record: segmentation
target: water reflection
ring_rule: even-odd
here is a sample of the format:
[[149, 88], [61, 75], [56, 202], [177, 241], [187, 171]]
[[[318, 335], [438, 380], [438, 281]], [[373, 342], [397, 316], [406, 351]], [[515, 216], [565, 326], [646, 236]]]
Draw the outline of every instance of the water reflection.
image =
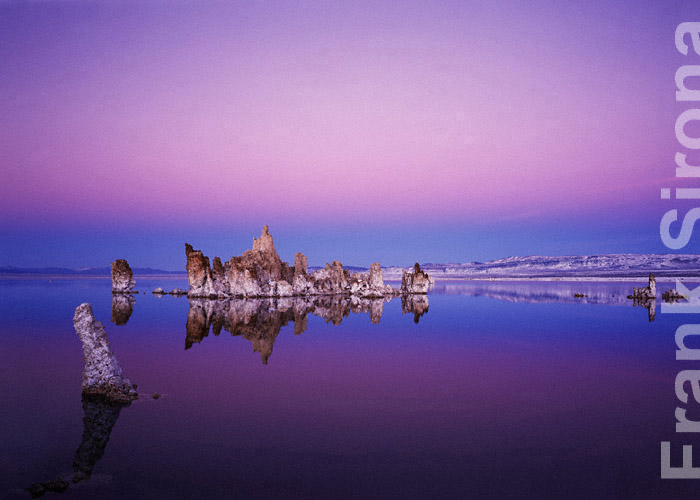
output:
[[656, 309], [656, 298], [635, 298], [631, 300], [634, 307], [640, 306], [648, 311], [648, 318], [649, 322], [655, 321]]
[[525, 303], [578, 303], [608, 305], [631, 305], [631, 301], [626, 298], [632, 288], [632, 283], [621, 282], [617, 283], [558, 282], [463, 282], [456, 284], [434, 284], [434, 291], [439, 294], [454, 295], [482, 296], [510, 302]]
[[128, 321], [133, 312], [133, 308], [135, 301], [134, 297], [129, 294], [114, 294], [112, 297], [111, 318], [111, 322], [117, 325], [125, 325]]
[[[73, 472], [71, 482], [76, 483], [90, 479], [94, 466], [103, 456], [113, 428], [117, 421], [122, 408], [129, 405], [119, 405], [84, 396], [81, 400], [84, 414], [83, 423], [83, 433], [81, 442], [76, 451], [72, 466]], [[32, 498], [37, 498], [48, 492], [63, 492], [69, 488], [70, 482], [58, 475], [54, 480], [34, 483], [26, 488]]]
[[434, 286], [435, 293], [453, 295], [482, 296], [504, 301], [522, 303], [575, 303], [586, 304], [642, 307], [647, 310], [647, 315], [650, 322], [655, 320], [657, 300], [656, 295], [646, 296], [637, 296], [629, 295], [636, 283], [628, 282], [526, 282], [467, 282], [456, 284], [438, 284]]
[[[268, 299], [248, 299], [216, 300], [188, 298], [190, 307], [186, 325], [185, 349], [191, 348], [194, 343], [199, 343], [212, 331], [215, 336], [220, 335], [222, 328], [235, 336], [240, 336], [252, 343], [254, 352], [259, 352], [263, 363], [267, 364], [272, 351], [274, 342], [282, 327], [293, 322], [295, 335], [303, 333], [307, 326], [307, 315], [313, 314], [324, 319], [328, 323], [338, 325], [351, 313], [367, 313], [372, 324], [379, 324], [383, 313], [383, 307], [391, 298], [370, 299], [335, 295], [331, 296], [299, 297]], [[413, 313], [415, 322], [428, 311], [428, 298], [424, 295], [412, 295], [401, 297], [403, 313]]]
[[83, 397], [82, 403], [84, 414], [82, 440], [76, 452], [73, 463], [73, 483], [90, 479], [94, 466], [103, 455], [111, 433], [123, 406], [115, 405], [106, 402]]
[[414, 315], [414, 323], [418, 324], [421, 317], [428, 312], [429, 306], [427, 295], [405, 295], [401, 297], [402, 309], [402, 314], [413, 313]]

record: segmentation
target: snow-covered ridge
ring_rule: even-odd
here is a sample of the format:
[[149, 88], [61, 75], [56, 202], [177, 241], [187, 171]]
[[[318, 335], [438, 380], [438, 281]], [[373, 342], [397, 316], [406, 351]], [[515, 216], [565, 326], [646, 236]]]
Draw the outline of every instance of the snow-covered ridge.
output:
[[[518, 278], [569, 278], [598, 277], [602, 278], [627, 277], [642, 277], [652, 273], [660, 277], [700, 277], [700, 255], [688, 254], [611, 254], [609, 255], [569, 256], [554, 257], [543, 256], [509, 257], [488, 262], [450, 263], [445, 264], [435, 263], [420, 264], [422, 268], [432, 277], [437, 280], [461, 279]], [[403, 270], [410, 269], [402, 267], [389, 267], [384, 269], [385, 279], [399, 279]]]

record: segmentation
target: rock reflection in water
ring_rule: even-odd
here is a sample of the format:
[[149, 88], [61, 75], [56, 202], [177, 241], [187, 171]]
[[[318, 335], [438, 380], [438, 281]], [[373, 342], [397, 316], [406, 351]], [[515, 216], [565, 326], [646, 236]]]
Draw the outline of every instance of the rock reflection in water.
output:
[[639, 299], [635, 298], [633, 300], [633, 306], [635, 307], [639, 306], [647, 309], [648, 313], [648, 318], [649, 322], [655, 321], [656, 305], [656, 299], [644, 298]]
[[[273, 345], [282, 327], [292, 322], [296, 336], [306, 330], [308, 314], [313, 314], [324, 319], [328, 323], [338, 325], [351, 313], [368, 313], [372, 324], [378, 324], [382, 316], [384, 303], [390, 301], [389, 297], [373, 299], [334, 295], [331, 296], [297, 297], [270, 299], [243, 299], [219, 300], [188, 298], [190, 306], [186, 327], [185, 349], [191, 348], [194, 343], [198, 343], [212, 331], [215, 336], [220, 334], [223, 329], [235, 336], [240, 336], [252, 343], [254, 352], [259, 352], [263, 363], [267, 364], [273, 349]], [[428, 310], [428, 300], [426, 295], [420, 296], [407, 296], [402, 298], [403, 312], [413, 312], [416, 321]]]
[[621, 306], [640, 306], [647, 310], [649, 321], [655, 321], [656, 297], [652, 294], [640, 296], [628, 295], [633, 283], [620, 281], [606, 282], [587, 282], [583, 281], [573, 282], [545, 281], [533, 282], [523, 281], [489, 282], [479, 281], [454, 284], [447, 283], [435, 285], [435, 289], [438, 293], [450, 295], [454, 294], [492, 298], [504, 301], [520, 303], [558, 303], [587, 304]]
[[82, 441], [76, 452], [73, 463], [73, 483], [90, 479], [94, 466], [103, 455], [111, 433], [123, 406], [89, 398], [83, 397], [82, 404], [84, 413]]
[[410, 313], [414, 313], [414, 323], [419, 324], [419, 318], [428, 312], [429, 306], [428, 300], [426, 295], [405, 295], [401, 297], [402, 307], [402, 314]]
[[[72, 466], [73, 470], [72, 483], [89, 480], [94, 467], [104, 454], [108, 442], [113, 428], [117, 421], [122, 408], [129, 405], [120, 405], [85, 396], [81, 399], [84, 414], [83, 423], [83, 433], [81, 443], [76, 451]], [[37, 498], [48, 492], [62, 492], [69, 488], [70, 483], [58, 475], [54, 480], [34, 483], [25, 489], [30, 493], [32, 498]]]
[[131, 294], [116, 294], [112, 296], [111, 322], [117, 325], [125, 325], [128, 321], [133, 312], [133, 307], [135, 300]]

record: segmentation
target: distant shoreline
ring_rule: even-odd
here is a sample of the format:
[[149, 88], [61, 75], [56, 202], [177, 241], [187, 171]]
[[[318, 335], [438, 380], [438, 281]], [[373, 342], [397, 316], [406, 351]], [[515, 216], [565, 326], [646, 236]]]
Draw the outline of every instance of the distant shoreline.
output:
[[[588, 282], [621, 282], [648, 282], [648, 274], [640, 276], [611, 277], [591, 276], [560, 276], [540, 277], [536, 276], [528, 277], [524, 276], [512, 277], [503, 276], [495, 277], [434, 277], [435, 283], [473, 282], [487, 283], [510, 282], [551, 282], [555, 283]], [[0, 274], [0, 280], [73, 280], [77, 279], [86, 280], [100, 280], [111, 281], [111, 277], [102, 275], [60, 274]], [[673, 283], [676, 279], [688, 283], [700, 282], [700, 276], [657, 276], [657, 282]], [[152, 279], [187, 279], [187, 273], [173, 274], [149, 274], [135, 275], [135, 278]], [[400, 277], [385, 277], [386, 282], [401, 282]]]

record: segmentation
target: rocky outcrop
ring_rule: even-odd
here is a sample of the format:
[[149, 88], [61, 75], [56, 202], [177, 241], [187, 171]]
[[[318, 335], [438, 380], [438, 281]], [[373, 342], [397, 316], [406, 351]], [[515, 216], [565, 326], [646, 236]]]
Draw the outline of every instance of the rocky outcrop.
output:
[[687, 300], [687, 297], [679, 292], [675, 289], [670, 289], [662, 294], [662, 300], [668, 303], [672, 303], [684, 300]]
[[63, 493], [68, 489], [69, 483], [59, 475], [53, 480], [42, 482], [36, 482], [25, 489], [30, 494], [31, 498], [38, 498], [49, 492]]
[[401, 294], [427, 294], [430, 284], [430, 278], [428, 274], [421, 270], [420, 265], [415, 263], [413, 272], [408, 272], [404, 271], [402, 275], [402, 281], [400, 290]]
[[103, 400], [115, 404], [127, 405], [138, 397], [136, 390], [129, 380], [123, 377], [121, 369], [111, 349], [103, 324], [95, 319], [91, 305], [86, 302], [76, 308], [73, 320], [75, 330], [82, 343], [85, 365], [83, 374], [82, 391], [83, 396]]
[[649, 278], [649, 286], [640, 288], [636, 287], [633, 287], [633, 293], [627, 297], [630, 299], [634, 299], [638, 301], [651, 300], [656, 300], [656, 279], [654, 275], [650, 273]]
[[374, 263], [371, 266], [368, 274], [362, 273], [353, 273], [350, 285], [350, 293], [353, 295], [368, 298], [378, 298], [396, 295], [400, 292], [389, 285], [384, 284], [383, 272], [379, 263]]
[[117, 325], [125, 325], [128, 321], [133, 312], [133, 308], [135, 300], [131, 294], [116, 294], [112, 296], [111, 317], [111, 322]]
[[654, 275], [650, 273], [649, 278], [649, 285], [646, 287], [633, 287], [633, 293], [626, 298], [633, 300], [633, 306], [640, 306], [648, 310], [648, 318], [650, 322], [655, 320], [656, 296], [656, 279]]
[[133, 293], [133, 289], [135, 285], [135, 282], [133, 278], [133, 273], [127, 261], [123, 259], [119, 259], [111, 263], [112, 293], [117, 294], [124, 293], [128, 294]]
[[216, 297], [216, 294], [213, 283], [213, 279], [208, 257], [204, 256], [200, 250], [194, 250], [191, 245], [185, 244], [186, 258], [186, 269], [190, 288], [188, 295], [195, 297]]
[[293, 270], [293, 278], [292, 282], [293, 292], [294, 295], [309, 295], [313, 290], [312, 284], [309, 280], [307, 258], [303, 253], [300, 252], [295, 254], [295, 260]]
[[[281, 297], [327, 295], [351, 295], [366, 298], [378, 298], [396, 295], [398, 291], [384, 284], [383, 274], [379, 263], [373, 264], [368, 273], [356, 273], [351, 276], [339, 261], [335, 261], [312, 273], [308, 272], [307, 258], [301, 252], [295, 255], [294, 267], [281, 260], [275, 248], [268, 226], [264, 226], [261, 236], [254, 239], [252, 249], [232, 258], [223, 265], [218, 257], [214, 257], [213, 266], [209, 266], [209, 259], [198, 250], [194, 250], [191, 245], [186, 244], [187, 270], [190, 287], [188, 296], [192, 298], [225, 298], [229, 297], [246, 298]], [[419, 276], [413, 288], [421, 290]], [[427, 289], [415, 292], [407, 290], [402, 293], [427, 293]]]

